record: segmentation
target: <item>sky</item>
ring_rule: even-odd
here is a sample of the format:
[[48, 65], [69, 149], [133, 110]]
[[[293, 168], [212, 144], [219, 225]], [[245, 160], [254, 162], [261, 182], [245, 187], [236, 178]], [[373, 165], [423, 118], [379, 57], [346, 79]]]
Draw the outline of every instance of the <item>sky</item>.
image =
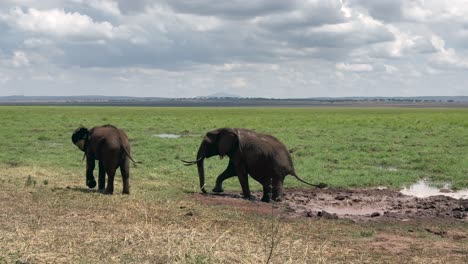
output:
[[160, 1], [138, 0], [0, 0], [0, 96], [17, 95], [103, 95], [153, 97], [190, 97], [226, 93], [247, 97], [290, 98], [364, 96], [449, 96], [468, 95], [468, 0], [242, 0], [172, 0]]

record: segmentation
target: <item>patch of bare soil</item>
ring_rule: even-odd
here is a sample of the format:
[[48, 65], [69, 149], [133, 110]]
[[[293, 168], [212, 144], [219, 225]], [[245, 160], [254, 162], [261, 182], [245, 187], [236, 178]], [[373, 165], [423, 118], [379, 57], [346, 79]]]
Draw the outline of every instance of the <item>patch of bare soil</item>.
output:
[[224, 193], [200, 194], [195, 194], [195, 199], [205, 204], [219, 206], [234, 207], [246, 212], [259, 214], [262, 215], [270, 215], [272, 212], [276, 215], [281, 213], [282, 204], [278, 203], [273, 204], [265, 203], [260, 201], [261, 193], [253, 193], [252, 200], [243, 199], [241, 195], [237, 193], [226, 192]]
[[[282, 202], [273, 204], [274, 213], [280, 213], [287, 217], [304, 217], [333, 219], [344, 218], [360, 221], [391, 220], [399, 220], [403, 221], [421, 218], [439, 218], [468, 220], [468, 199], [456, 199], [444, 196], [435, 196], [424, 198], [420, 198], [404, 195], [397, 191], [393, 190], [364, 189], [285, 189], [285, 196]], [[196, 195], [196, 199], [206, 204], [232, 206], [239, 208], [244, 211], [266, 214], [271, 214], [272, 205], [260, 202], [261, 192], [253, 193], [253, 201], [243, 200], [239, 194], [230, 192], [220, 194]]]

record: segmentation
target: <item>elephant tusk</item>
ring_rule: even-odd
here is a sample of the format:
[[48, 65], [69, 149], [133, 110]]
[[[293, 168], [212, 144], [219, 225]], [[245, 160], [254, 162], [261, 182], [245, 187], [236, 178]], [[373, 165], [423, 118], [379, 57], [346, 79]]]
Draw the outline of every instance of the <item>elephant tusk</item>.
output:
[[194, 161], [188, 161], [180, 159], [180, 160], [186, 164], [183, 165], [187, 166], [190, 166], [196, 164], [201, 160], [204, 158], [200, 158]]
[[190, 166], [196, 164], [196, 162], [194, 161], [190, 161], [182, 160], [182, 159], [180, 160], [186, 164], [183, 165], [188, 166]]

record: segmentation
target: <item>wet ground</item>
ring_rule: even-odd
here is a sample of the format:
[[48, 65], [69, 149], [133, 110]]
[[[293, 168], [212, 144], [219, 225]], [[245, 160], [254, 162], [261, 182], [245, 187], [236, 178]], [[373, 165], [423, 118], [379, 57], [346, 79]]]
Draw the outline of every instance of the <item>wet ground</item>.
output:
[[254, 201], [243, 200], [238, 193], [228, 192], [221, 194], [196, 195], [197, 200], [204, 203], [215, 205], [233, 206], [245, 211], [263, 214], [271, 214], [273, 208], [275, 214], [279, 214], [284, 217], [293, 218], [301, 217], [335, 219], [344, 218], [359, 221], [393, 220], [406, 221], [421, 218], [446, 218], [468, 221], [468, 199], [462, 198], [458, 199], [443, 195], [437, 195], [423, 198], [401, 194], [399, 190], [376, 189], [285, 189], [285, 196], [282, 202], [270, 204], [260, 202], [261, 192], [254, 193]]
[[454, 191], [451, 188], [450, 184], [443, 184], [442, 188], [438, 188], [432, 185], [430, 181], [423, 179], [412, 185], [404, 188], [400, 192], [403, 194], [416, 197], [423, 198], [440, 195], [447, 196], [458, 199], [468, 199], [468, 189]]

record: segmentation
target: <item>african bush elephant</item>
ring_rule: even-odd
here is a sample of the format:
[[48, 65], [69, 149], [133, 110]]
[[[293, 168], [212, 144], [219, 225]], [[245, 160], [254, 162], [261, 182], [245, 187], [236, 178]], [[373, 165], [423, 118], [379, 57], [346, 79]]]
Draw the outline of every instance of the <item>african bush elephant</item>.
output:
[[192, 165], [197, 164], [201, 191], [205, 193], [204, 159], [217, 155], [221, 157], [229, 156], [229, 163], [226, 169], [217, 177], [215, 186], [212, 192], [223, 192], [222, 184], [224, 180], [237, 175], [241, 185], [244, 198], [250, 199], [251, 195], [248, 183], [248, 173], [263, 186], [263, 196], [261, 200], [268, 203], [270, 199], [270, 189], [272, 189], [272, 196], [273, 200], [277, 201], [281, 200], [283, 192], [283, 182], [286, 175], [292, 175], [302, 182], [320, 188], [327, 186], [323, 184], [316, 185], [305, 182], [296, 175], [290, 154], [286, 146], [276, 138], [270, 135], [257, 133], [251, 130], [236, 128], [220, 128], [207, 133], [202, 141], [197, 154], [197, 159], [194, 161], [187, 161], [181, 160], [187, 165]]
[[[86, 185], [90, 188], [95, 188], [96, 182], [93, 173], [95, 166], [95, 160], [99, 160], [99, 168], [98, 187], [99, 191], [108, 194], [112, 194], [114, 189], [114, 178], [117, 168], [120, 167], [123, 183], [123, 194], [129, 194], [129, 159], [135, 162], [130, 155], [130, 147], [127, 135], [123, 131], [112, 125], [96, 126], [89, 130], [84, 127], [80, 127], [75, 130], [72, 135], [72, 141], [79, 149], [83, 151], [86, 158]], [[105, 176], [106, 172], [108, 176], [107, 188], [105, 190]]]

